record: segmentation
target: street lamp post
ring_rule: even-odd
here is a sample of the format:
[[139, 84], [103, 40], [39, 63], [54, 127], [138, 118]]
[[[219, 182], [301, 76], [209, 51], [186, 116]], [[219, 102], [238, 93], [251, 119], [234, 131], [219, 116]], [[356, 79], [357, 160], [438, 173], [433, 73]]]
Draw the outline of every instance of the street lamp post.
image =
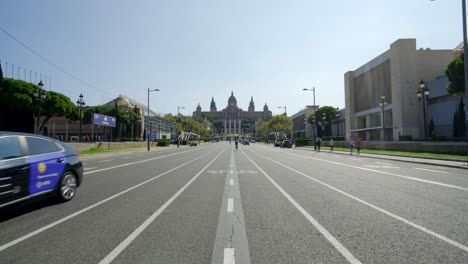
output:
[[427, 131], [426, 108], [426, 104], [427, 98], [429, 95], [429, 90], [427, 87], [426, 83], [422, 80], [420, 80], [419, 87], [417, 91], [417, 96], [419, 101], [423, 100], [422, 101], [423, 107], [423, 111], [424, 131], [424, 138], [426, 141], [427, 137]]
[[[147, 97], [148, 101], [147, 110], [147, 119], [150, 125], [151, 122], [149, 121], [150, 107], [149, 109], [150, 101], [150, 96], [149, 98], [150, 92], [161, 91], [158, 89], [152, 89], [148, 88], [147, 91]], [[150, 141], [151, 133], [151, 129], [148, 125], [147, 136], [147, 151], [150, 151]]]
[[79, 125], [79, 142], [83, 141], [82, 140], [81, 133], [82, 135], [82, 109], [85, 105], [83, 98], [84, 97], [81, 92], [79, 98], [76, 103], [79, 109], [79, 116], [80, 120]]
[[185, 109], [185, 107], [181, 106], [177, 106], [177, 119], [179, 122], [180, 114], [179, 110], [181, 109]]
[[36, 133], [39, 134], [40, 134], [40, 120], [41, 104], [46, 98], [46, 91], [42, 89], [44, 85], [41, 80], [38, 84], [38, 88], [33, 92], [34, 97], [38, 102], [38, 112], [36, 129]]
[[384, 113], [385, 109], [387, 106], [387, 102], [385, 100], [385, 96], [382, 95], [381, 98], [381, 103], [380, 101], [379, 106], [381, 107], [382, 113], [381, 111], [382, 121], [382, 141], [385, 141], [385, 117]]
[[315, 118], [315, 114], [316, 108], [315, 110], [316, 105], [315, 100], [315, 87], [311, 88], [313, 89], [303, 88], [303, 91], [312, 91], [313, 93], [313, 107], [314, 113], [313, 111], [314, 119], [313, 126], [314, 142], [314, 149], [316, 149], [316, 133]]

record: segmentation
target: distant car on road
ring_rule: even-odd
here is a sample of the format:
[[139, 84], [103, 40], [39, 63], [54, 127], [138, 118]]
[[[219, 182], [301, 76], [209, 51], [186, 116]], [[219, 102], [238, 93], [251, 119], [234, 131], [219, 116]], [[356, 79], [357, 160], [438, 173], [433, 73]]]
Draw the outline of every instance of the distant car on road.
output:
[[37, 197], [42, 197], [48, 195], [53, 195], [63, 202], [70, 201], [76, 195], [77, 189], [82, 184], [83, 166], [79, 158], [78, 153], [74, 148], [62, 142], [48, 137], [31, 134], [23, 133], [6, 132], [0, 131], [0, 208]]
[[294, 143], [290, 140], [283, 140], [281, 144], [281, 148], [292, 148], [293, 144]]
[[243, 145], [250, 145], [249, 141], [245, 140], [244, 142], [243, 140]]
[[276, 147], [280, 147], [282, 142], [282, 140], [278, 140], [274, 142], [274, 146]]

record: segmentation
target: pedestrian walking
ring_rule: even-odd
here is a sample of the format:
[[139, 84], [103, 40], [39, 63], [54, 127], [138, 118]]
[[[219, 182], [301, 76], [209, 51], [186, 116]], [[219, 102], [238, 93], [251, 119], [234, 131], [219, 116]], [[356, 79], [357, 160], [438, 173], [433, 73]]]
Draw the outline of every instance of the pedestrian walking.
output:
[[355, 145], [356, 145], [357, 152], [358, 156], [360, 154], [361, 144], [361, 140], [359, 137], [356, 139]]
[[329, 142], [331, 152], [332, 151], [334, 151], [334, 141], [332, 137]]
[[350, 155], [353, 155], [354, 143], [352, 137], [350, 140], [350, 146], [349, 144], [350, 150]]
[[319, 152], [320, 152], [321, 148], [321, 145], [322, 141], [320, 137], [319, 138], [318, 136], [317, 141], [316, 143], [317, 147], [316, 151]]

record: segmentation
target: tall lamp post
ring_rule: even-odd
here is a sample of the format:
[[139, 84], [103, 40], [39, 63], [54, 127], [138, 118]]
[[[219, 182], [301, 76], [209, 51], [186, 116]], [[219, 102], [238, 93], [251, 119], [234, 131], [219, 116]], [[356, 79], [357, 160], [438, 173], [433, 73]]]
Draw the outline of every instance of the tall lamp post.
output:
[[46, 91], [42, 89], [44, 85], [41, 80], [38, 84], [38, 86], [34, 92], [33, 93], [34, 98], [38, 101], [38, 109], [37, 124], [36, 133], [39, 134], [40, 134], [40, 120], [41, 104], [46, 98]]
[[[149, 122], [148, 124], [152, 123], [149, 121], [150, 107], [149, 109], [150, 101], [150, 92], [152, 92], [161, 91], [158, 89], [153, 89], [147, 88], [147, 97], [148, 101], [147, 110], [147, 121]], [[150, 144], [151, 130], [150, 126], [148, 126], [147, 133], [147, 151], [150, 151]]]
[[[381, 110], [382, 128], [382, 141], [385, 141], [385, 117], [384, 113], [388, 103], [385, 101], [386, 97], [382, 95], [381, 98], [381, 102], [379, 104], [380, 108], [381, 106]], [[418, 96], [419, 98], [419, 95]]]
[[179, 122], [180, 116], [180, 109], [185, 109], [185, 107], [181, 106], [177, 106], [177, 119]]
[[419, 101], [423, 100], [422, 101], [423, 107], [423, 111], [424, 131], [424, 138], [426, 141], [427, 137], [427, 131], [426, 104], [427, 98], [429, 95], [429, 90], [427, 87], [426, 83], [422, 80], [420, 80], [419, 87], [417, 91], [417, 96]]
[[[286, 108], [287, 110], [286, 106], [282, 107], [281, 106], [277, 108], [284, 109], [284, 114], [286, 118], [287, 116], [287, 112]], [[291, 139], [292, 137], [292, 125], [290, 131], [291, 129], [290, 133], [291, 131]]]
[[81, 92], [79, 98], [76, 103], [79, 109], [79, 116], [80, 120], [79, 125], [79, 142], [83, 141], [82, 140], [82, 135], [81, 137], [82, 131], [82, 108], [86, 105], [83, 99], [84, 96], [83, 96]]
[[316, 107], [315, 98], [315, 87], [311, 88], [313, 89], [303, 88], [303, 91], [312, 91], [313, 93], [313, 105], [314, 113], [313, 111], [314, 119], [313, 126], [314, 142], [314, 149], [316, 149], [316, 133], [315, 116]]

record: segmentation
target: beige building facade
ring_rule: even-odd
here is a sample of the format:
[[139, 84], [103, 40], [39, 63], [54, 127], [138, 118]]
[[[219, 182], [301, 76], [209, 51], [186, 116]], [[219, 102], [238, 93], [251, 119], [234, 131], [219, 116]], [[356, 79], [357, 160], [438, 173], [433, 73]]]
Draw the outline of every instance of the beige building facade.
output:
[[382, 140], [399, 141], [403, 136], [407, 138], [420, 139], [424, 137], [424, 122], [422, 102], [418, 100], [416, 94], [421, 80], [428, 81], [433, 80], [444, 73], [446, 67], [452, 59], [452, 49], [442, 50], [416, 49], [416, 39], [399, 39], [390, 45], [389, 49], [369, 62], [355, 70], [345, 73], [345, 100], [346, 138], [359, 137], [368, 140]]

